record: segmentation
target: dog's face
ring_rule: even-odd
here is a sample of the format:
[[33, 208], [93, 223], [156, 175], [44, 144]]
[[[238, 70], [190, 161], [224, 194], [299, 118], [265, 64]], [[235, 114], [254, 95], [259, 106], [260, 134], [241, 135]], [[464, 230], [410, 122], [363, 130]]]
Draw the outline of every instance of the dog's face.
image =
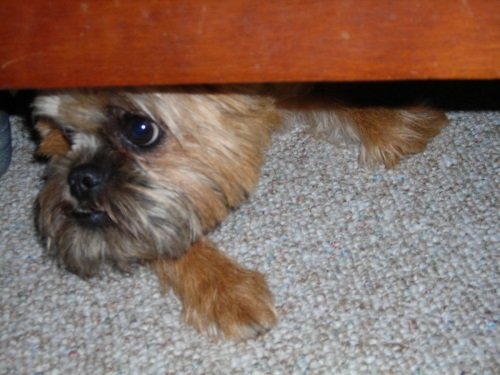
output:
[[49, 157], [45, 185], [38, 198], [38, 228], [49, 252], [70, 270], [82, 276], [92, 276], [106, 260], [125, 271], [133, 263], [155, 260], [160, 257], [178, 257], [197, 239], [226, 216], [229, 209], [240, 203], [256, 184], [263, 153], [278, 119], [271, 99], [243, 94], [197, 90], [172, 89], [159, 91], [107, 90], [87, 91], [68, 91], [42, 94], [34, 102], [34, 113], [40, 119], [37, 127], [41, 135], [40, 153]]

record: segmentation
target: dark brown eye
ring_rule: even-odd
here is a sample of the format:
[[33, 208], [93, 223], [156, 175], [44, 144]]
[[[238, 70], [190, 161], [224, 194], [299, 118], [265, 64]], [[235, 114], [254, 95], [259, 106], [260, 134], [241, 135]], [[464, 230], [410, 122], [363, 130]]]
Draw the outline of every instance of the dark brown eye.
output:
[[160, 137], [161, 133], [158, 125], [149, 119], [139, 115], [126, 115], [122, 120], [122, 130], [123, 134], [128, 141], [134, 145], [143, 148], [147, 148], [156, 144]]

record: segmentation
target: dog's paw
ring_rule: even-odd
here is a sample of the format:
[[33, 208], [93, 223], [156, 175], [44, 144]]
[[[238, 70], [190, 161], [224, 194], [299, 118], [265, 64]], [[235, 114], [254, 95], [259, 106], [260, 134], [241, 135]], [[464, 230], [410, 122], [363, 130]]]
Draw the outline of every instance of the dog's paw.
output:
[[184, 301], [183, 319], [198, 331], [217, 338], [221, 337], [235, 341], [253, 338], [271, 329], [277, 322], [277, 314], [273, 303], [273, 299], [266, 282], [264, 278], [260, 273], [244, 269], [238, 267], [237, 271], [233, 268], [226, 269], [220, 274], [216, 281], [204, 286], [194, 301]]
[[364, 124], [358, 128], [361, 145], [359, 157], [360, 163], [366, 166], [371, 167], [382, 164], [389, 168], [394, 167], [399, 161], [403, 157], [423, 151], [430, 139], [437, 135], [447, 122], [447, 118], [442, 112], [424, 107], [413, 107], [411, 108], [396, 110], [379, 110], [376, 116], [368, 116], [364, 120]]
[[277, 323], [277, 314], [274, 307], [272, 295], [264, 278], [260, 273], [243, 268], [227, 257], [208, 241], [199, 241], [194, 243], [184, 256], [177, 259], [161, 258], [151, 264], [158, 275], [163, 289], [172, 288], [183, 304], [183, 317], [186, 322], [200, 332], [219, 338], [224, 338], [239, 341], [257, 336], [271, 329]]

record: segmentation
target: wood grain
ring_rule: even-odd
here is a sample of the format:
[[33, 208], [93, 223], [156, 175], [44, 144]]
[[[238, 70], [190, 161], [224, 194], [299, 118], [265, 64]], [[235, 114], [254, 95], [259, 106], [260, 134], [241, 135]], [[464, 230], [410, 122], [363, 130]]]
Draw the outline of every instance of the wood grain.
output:
[[117, 0], [51, 1], [33, 0], [27, 3], [17, 0], [3, 0], [0, 10], [0, 88], [57, 87], [277, 81], [359, 81], [425, 79], [500, 79], [500, 0], [419, 0], [411, 1], [389, 0], [294, 0], [284, 1], [230, 0], [147, 0], [135, 1]]

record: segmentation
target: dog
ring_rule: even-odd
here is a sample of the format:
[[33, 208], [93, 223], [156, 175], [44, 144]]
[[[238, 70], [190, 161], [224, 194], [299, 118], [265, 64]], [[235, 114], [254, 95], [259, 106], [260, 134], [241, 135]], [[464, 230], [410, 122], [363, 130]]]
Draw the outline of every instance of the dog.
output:
[[162, 290], [172, 289], [182, 302], [184, 321], [200, 332], [237, 341], [254, 337], [267, 331], [277, 323], [277, 314], [271, 293], [264, 277], [256, 271], [243, 268], [220, 251], [207, 236], [230, 212], [248, 198], [256, 186], [266, 150], [270, 145], [272, 134], [288, 123], [299, 122], [308, 125], [315, 136], [330, 141], [345, 138], [359, 143], [359, 161], [364, 165], [394, 167], [402, 157], [422, 151], [430, 139], [439, 133], [447, 120], [442, 112], [423, 106], [395, 108], [346, 106], [315, 97], [308, 88], [279, 88], [264, 85], [255, 87], [227, 86], [65, 90], [40, 93], [32, 105], [40, 138], [37, 153], [48, 158], [45, 183], [37, 199], [37, 228], [47, 252], [70, 271], [84, 278], [94, 276], [105, 263], [127, 272], [137, 265], [149, 265], [158, 276]]

